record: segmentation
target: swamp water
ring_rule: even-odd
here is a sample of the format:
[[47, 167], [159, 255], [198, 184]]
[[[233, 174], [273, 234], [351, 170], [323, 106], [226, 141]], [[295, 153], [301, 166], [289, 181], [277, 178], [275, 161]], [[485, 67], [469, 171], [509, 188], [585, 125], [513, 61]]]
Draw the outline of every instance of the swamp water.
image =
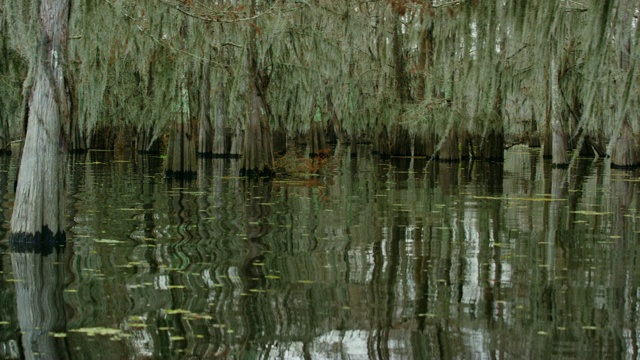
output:
[[249, 181], [237, 177], [237, 161], [201, 159], [198, 178], [187, 183], [164, 178], [160, 158], [142, 157], [116, 161], [112, 152], [94, 152], [71, 159], [67, 184], [67, 243], [64, 249], [46, 256], [10, 251], [8, 233], [17, 160], [0, 157], [0, 249], [0, 358], [141, 359], [383, 359], [640, 358], [640, 258], [638, 242], [638, 172], [610, 170], [604, 161], [583, 160], [571, 170], [553, 169], [535, 151], [517, 146], [507, 151], [505, 163], [463, 162], [455, 165], [416, 159], [379, 160], [365, 146], [357, 158], [338, 152], [326, 165], [325, 174], [316, 178]]

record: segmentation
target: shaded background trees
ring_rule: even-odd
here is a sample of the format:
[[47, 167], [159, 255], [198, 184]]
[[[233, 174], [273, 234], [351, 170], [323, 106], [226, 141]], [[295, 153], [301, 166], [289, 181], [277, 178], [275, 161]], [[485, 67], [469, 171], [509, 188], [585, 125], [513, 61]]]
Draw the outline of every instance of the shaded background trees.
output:
[[[416, 1], [398, 0], [374, 3], [354, 0], [297, 2], [269, 1], [242, 2], [138, 1], [113, 0], [101, 3], [78, 1], [71, 5], [69, 63], [73, 102], [73, 128], [68, 146], [72, 150], [121, 147], [147, 151], [163, 151], [171, 132], [193, 153], [220, 156], [245, 156], [244, 170], [261, 167], [248, 160], [256, 152], [241, 143], [254, 142], [259, 133], [251, 130], [251, 114], [264, 116], [263, 132], [279, 151], [295, 140], [305, 145], [307, 138], [346, 142], [374, 141], [382, 155], [425, 155], [453, 161], [469, 156], [501, 161], [503, 147], [516, 142], [543, 143], [548, 157], [555, 141], [557, 148], [553, 163], [567, 165], [567, 150], [582, 148], [613, 154], [613, 165], [634, 166], [639, 162], [633, 136], [639, 124], [633, 111], [638, 105], [635, 70], [638, 33], [634, 18], [637, 6], [627, 1], [539, 2]], [[25, 98], [33, 79], [25, 64], [35, 50], [34, 19], [36, 1], [1, 1], [3, 88], [0, 142], [23, 137]], [[268, 163], [270, 145], [258, 150]], [[182, 165], [169, 171], [192, 171], [192, 165]], [[260, 112], [250, 111], [256, 103], [256, 93], [261, 99]], [[313, 145], [308, 153], [319, 152]]]

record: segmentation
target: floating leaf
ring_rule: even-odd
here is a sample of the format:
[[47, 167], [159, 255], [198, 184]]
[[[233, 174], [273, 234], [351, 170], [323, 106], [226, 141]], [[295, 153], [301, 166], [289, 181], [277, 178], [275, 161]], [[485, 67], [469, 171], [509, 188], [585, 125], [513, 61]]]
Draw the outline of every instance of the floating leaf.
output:
[[562, 199], [543, 197], [511, 197], [505, 196], [507, 197], [491, 196], [473, 196], [471, 197], [475, 199], [496, 200], [519, 201], [534, 201], [532, 202], [539, 201], [547, 202], [556, 201], [565, 201], [568, 199]]
[[298, 282], [302, 284], [311, 284], [314, 282], [311, 280], [299, 280]]
[[588, 211], [572, 211], [572, 213], [584, 215], [595, 216], [612, 214], [612, 212], [606, 212]]
[[164, 309], [163, 312], [170, 315], [173, 314], [183, 314], [190, 313], [190, 311], [185, 309]]
[[597, 327], [595, 326], [582, 326], [582, 329], [587, 330], [597, 330]]
[[416, 316], [421, 317], [435, 317], [435, 314], [431, 313], [420, 313]]
[[117, 240], [109, 239], [94, 239], [94, 242], [104, 244], [118, 244], [123, 243], [125, 242]]
[[73, 329], [69, 331], [74, 332], [84, 333], [88, 335], [88, 336], [103, 335], [123, 335], [122, 331], [120, 329], [103, 327], [84, 327], [86, 328]]
[[52, 337], [57, 338], [63, 338], [67, 337], [67, 333], [59, 333], [51, 332], [49, 333]]

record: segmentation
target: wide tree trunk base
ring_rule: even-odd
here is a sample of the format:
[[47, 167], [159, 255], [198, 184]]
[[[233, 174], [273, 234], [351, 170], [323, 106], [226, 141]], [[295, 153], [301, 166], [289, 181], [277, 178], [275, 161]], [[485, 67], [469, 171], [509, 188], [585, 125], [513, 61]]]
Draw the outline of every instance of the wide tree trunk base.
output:
[[411, 138], [408, 129], [400, 125], [395, 125], [394, 130], [390, 152], [390, 156], [412, 156], [411, 142]]
[[624, 169], [634, 169], [640, 167], [640, 154], [638, 144], [634, 136], [632, 128], [627, 120], [625, 119], [618, 137], [615, 141], [611, 151], [611, 168]]
[[460, 162], [459, 142], [458, 133], [455, 129], [452, 129], [445, 135], [446, 137], [442, 143], [436, 157], [437, 160], [443, 162]]
[[241, 169], [240, 172], [240, 176], [242, 177], [257, 178], [270, 178], [275, 176], [276, 174], [274, 170], [268, 169], [258, 170], [260, 169]]
[[45, 255], [51, 254], [55, 251], [62, 251], [66, 245], [66, 232], [58, 232], [55, 234], [46, 226], [39, 232], [33, 233], [19, 232], [10, 234], [9, 240], [11, 251], [21, 253], [35, 253]]
[[487, 161], [500, 162], [504, 162], [504, 133], [501, 131], [490, 131], [484, 139], [480, 141], [480, 148], [478, 152], [478, 157], [482, 159]]

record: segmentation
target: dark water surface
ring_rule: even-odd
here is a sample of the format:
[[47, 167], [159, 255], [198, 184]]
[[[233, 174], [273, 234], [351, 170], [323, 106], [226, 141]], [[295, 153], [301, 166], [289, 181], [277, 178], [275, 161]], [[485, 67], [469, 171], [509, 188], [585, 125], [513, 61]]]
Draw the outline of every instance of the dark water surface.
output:
[[198, 178], [187, 183], [163, 178], [161, 159], [147, 156], [115, 161], [112, 152], [94, 152], [71, 159], [68, 178], [68, 243], [61, 252], [45, 256], [12, 252], [7, 241], [17, 159], [0, 158], [0, 250], [0, 358], [141, 359], [450, 359], [610, 358], [631, 359], [640, 358], [640, 261], [638, 241], [638, 172], [610, 170], [604, 161], [585, 160], [572, 170], [552, 169], [532, 149], [512, 147], [505, 163], [428, 163], [423, 159], [379, 160], [365, 146], [356, 158], [338, 153], [328, 163], [325, 175], [315, 178], [249, 182], [237, 177], [237, 161], [201, 159]]

